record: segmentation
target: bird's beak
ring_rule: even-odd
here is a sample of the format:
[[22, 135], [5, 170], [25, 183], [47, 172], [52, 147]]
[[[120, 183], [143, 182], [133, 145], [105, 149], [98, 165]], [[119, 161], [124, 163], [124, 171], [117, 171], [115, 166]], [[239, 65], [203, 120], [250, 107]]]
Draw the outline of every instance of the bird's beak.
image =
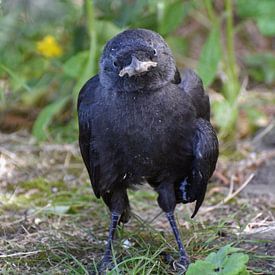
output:
[[135, 56], [132, 56], [132, 59], [131, 64], [125, 67], [119, 72], [119, 76], [122, 77], [126, 74], [130, 75], [128, 76], [130, 77], [134, 75], [141, 74], [139, 73], [145, 72], [149, 70], [149, 68], [158, 66], [157, 65], [157, 62], [149, 61], [142, 61], [138, 60]]

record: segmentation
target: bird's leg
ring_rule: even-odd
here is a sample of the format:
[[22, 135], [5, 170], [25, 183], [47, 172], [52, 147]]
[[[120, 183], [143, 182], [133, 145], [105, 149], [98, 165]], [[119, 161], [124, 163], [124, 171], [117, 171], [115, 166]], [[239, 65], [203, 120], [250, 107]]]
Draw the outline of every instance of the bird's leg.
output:
[[182, 243], [179, 231], [175, 220], [174, 213], [172, 212], [168, 212], [167, 211], [166, 216], [169, 222], [173, 232], [179, 249], [180, 257], [179, 261], [173, 263], [174, 268], [176, 269], [177, 266], [186, 271], [189, 264], [189, 260], [186, 252]]
[[104, 273], [107, 269], [111, 269], [113, 267], [112, 254], [112, 245], [114, 237], [115, 232], [120, 219], [122, 219], [122, 222], [126, 222], [130, 215], [129, 211], [130, 211], [129, 201], [128, 199], [126, 190], [120, 190], [112, 190], [112, 192], [106, 193], [101, 196], [108, 207], [111, 213], [111, 220], [107, 242], [107, 243], [104, 255], [100, 265], [99, 271]]
[[112, 212], [111, 215], [111, 221], [109, 229], [108, 240], [107, 238], [107, 243], [105, 251], [104, 256], [100, 264], [100, 271], [102, 271], [108, 269], [112, 264], [112, 244], [114, 237], [115, 232], [120, 216], [118, 213], [114, 212]]
[[189, 262], [188, 257], [183, 246], [173, 213], [176, 205], [176, 198], [175, 193], [174, 184], [166, 182], [163, 182], [158, 186], [157, 191], [159, 194], [158, 201], [159, 205], [166, 214], [167, 218], [168, 219], [174, 234], [179, 249], [180, 257], [179, 261], [173, 261], [169, 260], [170, 264], [172, 264], [174, 269], [180, 269], [181, 272], [185, 272], [187, 269]]

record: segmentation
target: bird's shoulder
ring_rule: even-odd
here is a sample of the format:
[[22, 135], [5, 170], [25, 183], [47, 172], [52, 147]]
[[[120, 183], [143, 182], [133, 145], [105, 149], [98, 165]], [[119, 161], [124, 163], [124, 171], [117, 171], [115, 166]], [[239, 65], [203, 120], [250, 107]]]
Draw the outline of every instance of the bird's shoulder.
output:
[[198, 118], [202, 118], [208, 120], [209, 122], [210, 118], [210, 106], [209, 97], [206, 93], [204, 89], [202, 81], [198, 75], [192, 70], [190, 69], [186, 69], [182, 74], [178, 86], [185, 94], [189, 96], [196, 111], [197, 115]]
[[100, 76], [96, 75], [95, 76], [89, 79], [84, 85], [81, 89], [78, 96], [78, 100], [77, 107], [78, 111], [85, 105], [90, 105], [94, 103], [95, 103], [96, 97], [96, 93], [99, 88], [100, 90], [100, 84], [99, 77]]

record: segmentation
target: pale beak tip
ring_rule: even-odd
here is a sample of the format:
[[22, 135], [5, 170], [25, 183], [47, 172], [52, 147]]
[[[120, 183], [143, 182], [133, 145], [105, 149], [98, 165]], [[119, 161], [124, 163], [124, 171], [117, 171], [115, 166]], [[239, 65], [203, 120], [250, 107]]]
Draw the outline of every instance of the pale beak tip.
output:
[[140, 74], [140, 73], [149, 71], [150, 67], [157, 67], [157, 62], [149, 61], [139, 61], [137, 58], [133, 57], [132, 60], [131, 64], [125, 67], [119, 72], [119, 76], [122, 77], [126, 74], [130, 77], [136, 74]]

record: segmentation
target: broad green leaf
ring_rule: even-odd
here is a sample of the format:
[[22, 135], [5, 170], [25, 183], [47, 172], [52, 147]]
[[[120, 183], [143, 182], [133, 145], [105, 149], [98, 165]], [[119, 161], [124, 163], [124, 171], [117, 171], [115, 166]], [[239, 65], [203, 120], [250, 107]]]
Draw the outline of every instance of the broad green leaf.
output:
[[145, 8], [148, 3], [148, 0], [141, 0], [137, 1], [132, 1], [127, 3], [127, 1], [122, 1], [121, 13], [119, 17], [120, 17], [118, 21], [120, 26], [125, 26], [133, 24], [135, 22], [139, 21], [140, 17], [140, 16], [143, 12]]
[[186, 275], [196, 275], [200, 274], [207, 275], [214, 275], [218, 274], [213, 270], [215, 269], [215, 265], [209, 262], [200, 260], [198, 260], [194, 263], [191, 263], [186, 273]]
[[256, 0], [237, 0], [236, 2], [236, 6], [237, 14], [242, 17], [252, 17], [256, 18], [268, 16], [275, 16], [275, 1], [273, 0], [260, 0], [262, 1]]
[[218, 67], [219, 62], [221, 58], [221, 53], [220, 34], [220, 30], [218, 26], [214, 26], [209, 35], [201, 51], [199, 62], [197, 70], [199, 75], [202, 79], [203, 82], [206, 87], [210, 85], [213, 81], [216, 75], [216, 74]]
[[159, 26], [158, 31], [164, 36], [176, 29], [182, 22], [183, 19], [186, 13], [185, 6], [182, 0], [177, 0], [172, 3], [168, 2], [162, 1], [162, 3], [159, 3], [159, 7], [161, 7], [161, 14], [158, 21]]
[[217, 253], [213, 252], [209, 254], [205, 260], [215, 265], [215, 268], [221, 268], [224, 264], [225, 260], [226, 260], [228, 255], [235, 252], [239, 251], [239, 249], [234, 247], [233, 248], [230, 244], [221, 248]]
[[274, 36], [275, 34], [275, 1], [273, 0], [260, 0], [262, 1], [254, 0], [249, 0], [249, 5], [247, 1], [248, 0], [237, 0], [236, 3], [236, 7], [238, 15], [242, 17], [250, 17], [254, 19], [256, 19], [257, 25], [260, 31], [263, 35], [270, 36]]
[[239, 16], [246, 17], [251, 17], [259, 15], [259, 11], [258, 7], [261, 1], [255, 0], [249, 0], [249, 6], [247, 0], [237, 0], [236, 3], [236, 7], [237, 13]]
[[216, 257], [217, 253], [213, 252], [211, 252], [206, 258], [205, 260], [208, 262], [212, 263], [216, 265]]
[[205, 260], [199, 260], [189, 266], [186, 275], [195, 275], [199, 274], [210, 275], [248, 275], [249, 273], [247, 269], [246, 265], [249, 259], [247, 255], [243, 253], [235, 253], [241, 249], [230, 246], [232, 245], [227, 245], [223, 247], [217, 252], [211, 252]]
[[274, 17], [261, 17], [257, 19], [257, 25], [261, 33], [266, 36], [274, 36], [275, 34], [275, 14]]
[[34, 124], [32, 131], [33, 135], [40, 141], [47, 139], [47, 128], [50, 123], [53, 119], [56, 114], [59, 113], [68, 101], [70, 97], [68, 96], [63, 98], [62, 98], [46, 106], [39, 114]]
[[217, 258], [220, 265], [221, 266], [223, 265], [226, 259], [226, 257], [232, 253], [234, 253], [240, 250], [239, 248], [232, 247], [229, 243], [229, 245], [227, 245], [223, 247], [217, 252], [216, 257]]
[[223, 271], [222, 274], [225, 275], [237, 275], [241, 272], [245, 270], [246, 270], [246, 265], [249, 259], [248, 255], [247, 255], [243, 253], [235, 253], [231, 255], [230, 255], [225, 262], [223, 267]]
[[84, 52], [80, 52], [70, 58], [65, 62], [63, 66], [64, 72], [67, 75], [73, 78], [79, 78], [85, 68], [86, 64], [88, 59], [89, 53], [88, 51], [82, 51]]

